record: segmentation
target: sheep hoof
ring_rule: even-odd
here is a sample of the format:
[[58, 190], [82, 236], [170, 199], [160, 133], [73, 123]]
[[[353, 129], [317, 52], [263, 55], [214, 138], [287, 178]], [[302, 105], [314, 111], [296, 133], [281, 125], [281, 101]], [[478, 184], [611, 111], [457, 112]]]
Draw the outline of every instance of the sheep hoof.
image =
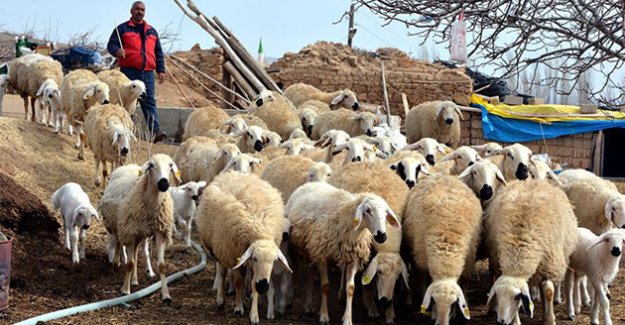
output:
[[84, 160], [84, 156], [83, 155], [79, 153], [77, 157], [79, 160]]
[[225, 303], [220, 303], [222, 304], [217, 304], [216, 309], [219, 311], [223, 311], [225, 308]]
[[576, 315], [569, 315], [568, 318], [568, 320], [573, 321], [576, 319]]
[[95, 184], [96, 187], [99, 187], [101, 185], [101, 181], [97, 180], [96, 180], [94, 184]]
[[167, 305], [171, 305], [172, 301], [173, 300], [169, 297], [166, 297], [162, 299], [162, 302]]
[[156, 275], [153, 271], [147, 270], [147, 274], [149, 278], [152, 278], [156, 276]]
[[243, 316], [244, 312], [241, 310], [235, 310], [234, 313], [235, 316]]

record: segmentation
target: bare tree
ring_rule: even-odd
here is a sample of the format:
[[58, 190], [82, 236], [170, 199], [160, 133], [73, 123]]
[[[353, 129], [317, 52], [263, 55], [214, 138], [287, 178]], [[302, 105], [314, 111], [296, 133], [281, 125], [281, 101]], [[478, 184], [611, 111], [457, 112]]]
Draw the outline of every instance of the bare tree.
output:
[[610, 88], [620, 89], [620, 97], [625, 89], [625, 80], [614, 78], [625, 62], [625, 0], [469, 0], [460, 1], [450, 0], [431, 1], [415, 0], [357, 0], [360, 7], [365, 7], [385, 19], [387, 24], [394, 20], [405, 24], [411, 35], [419, 35], [425, 40], [431, 38], [440, 43], [449, 41], [451, 24], [462, 9], [467, 25], [467, 35], [473, 35], [467, 44], [469, 57], [479, 67], [490, 65], [503, 78], [519, 74], [524, 70], [544, 65], [559, 72], [548, 76], [538, 82], [569, 94], [575, 89], [579, 78], [584, 72], [591, 71], [601, 74], [603, 80], [590, 91], [590, 95], [596, 96]]

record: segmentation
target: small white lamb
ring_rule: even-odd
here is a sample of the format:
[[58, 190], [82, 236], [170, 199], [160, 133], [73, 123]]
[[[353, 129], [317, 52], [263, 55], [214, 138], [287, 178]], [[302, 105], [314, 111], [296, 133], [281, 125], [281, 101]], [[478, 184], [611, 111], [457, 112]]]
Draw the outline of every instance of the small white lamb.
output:
[[[174, 216], [176, 223], [182, 228], [181, 237], [188, 247], [192, 246], [190, 241], [193, 219], [194, 214], [199, 198], [199, 192], [208, 184], [204, 181], [198, 182], [190, 182], [178, 187], [171, 187], [169, 190], [174, 202]], [[174, 224], [174, 230], [178, 235], [178, 231]]]
[[84, 192], [80, 185], [72, 182], [64, 185], [52, 194], [52, 203], [55, 211], [60, 209], [64, 220], [65, 240], [65, 248], [72, 251], [72, 261], [79, 264], [80, 258], [85, 259], [85, 249], [84, 240], [92, 218], [99, 220], [99, 216], [96, 210], [90, 202], [88, 195]]

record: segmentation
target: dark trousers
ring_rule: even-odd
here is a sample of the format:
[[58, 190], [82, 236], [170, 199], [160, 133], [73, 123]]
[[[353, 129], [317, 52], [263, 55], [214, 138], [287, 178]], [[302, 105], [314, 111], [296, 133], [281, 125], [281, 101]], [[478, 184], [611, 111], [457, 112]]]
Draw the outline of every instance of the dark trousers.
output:
[[143, 114], [145, 120], [151, 133], [157, 135], [160, 131], [159, 120], [157, 110], [155, 96], [155, 75], [154, 71], [143, 71], [133, 68], [121, 68], [121, 72], [125, 74], [130, 80], [142, 80], [145, 84], [147, 97], [143, 100], [139, 100]]

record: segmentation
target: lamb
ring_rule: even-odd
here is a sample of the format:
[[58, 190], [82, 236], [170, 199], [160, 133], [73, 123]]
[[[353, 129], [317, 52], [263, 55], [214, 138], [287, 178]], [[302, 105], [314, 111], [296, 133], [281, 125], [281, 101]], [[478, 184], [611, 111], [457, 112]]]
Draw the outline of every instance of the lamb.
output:
[[460, 120], [463, 119], [460, 109], [452, 101], [433, 101], [426, 102], [414, 107], [407, 113], [405, 122], [406, 128], [406, 134], [408, 142], [412, 143], [426, 137], [432, 138], [451, 147], [456, 147], [460, 140]]
[[[273, 301], [273, 289], [268, 291], [269, 287], [273, 285], [270, 281], [274, 262], [292, 274], [286, 258], [279, 248], [282, 238], [283, 202], [278, 192], [268, 183], [260, 179], [255, 175], [247, 175], [236, 172], [227, 172], [217, 176], [211, 184], [205, 188], [201, 201], [197, 209], [196, 222], [203, 244], [219, 262], [220, 266], [219, 272], [223, 273], [225, 267], [232, 269], [236, 291], [235, 314], [243, 315], [243, 286], [244, 277], [240, 268], [245, 265], [252, 269], [252, 304], [249, 317], [252, 324], [259, 324], [258, 303], [259, 294], [268, 293], [268, 300]], [[220, 309], [224, 304], [224, 282], [220, 281], [217, 292], [217, 305]]]
[[232, 170], [247, 174], [250, 174], [254, 172], [254, 167], [262, 163], [262, 159], [260, 159], [248, 154], [243, 153], [233, 156], [230, 160], [225, 166], [221, 172], [225, 172], [231, 170]]
[[193, 136], [199, 136], [197, 135], [205, 136], [206, 131], [211, 130], [220, 129], [225, 122], [229, 119], [229, 115], [222, 109], [213, 105], [209, 105], [209, 106], [197, 108], [190, 114], [185, 123], [183, 138], [183, 141], [188, 139]]
[[346, 131], [352, 137], [364, 134], [369, 136], [373, 135], [373, 127], [377, 125], [380, 121], [374, 114], [367, 112], [356, 113], [345, 109], [338, 109], [340, 110], [324, 113], [319, 115], [313, 128], [311, 139], [316, 140], [320, 138], [326, 132], [333, 129]]
[[410, 144], [403, 148], [404, 151], [414, 150], [418, 152], [424, 156], [426, 160], [431, 166], [435, 166], [437, 158], [437, 152], [445, 155], [448, 154], [444, 145], [441, 144], [437, 141], [431, 138], [423, 138], [418, 141], [414, 143]]
[[253, 109], [253, 115], [263, 120], [266, 124], [268, 129], [277, 133], [283, 138], [288, 138], [293, 131], [297, 129], [301, 129], [301, 123], [296, 111], [291, 103], [282, 95], [276, 93], [274, 94], [275, 100], [270, 101], [266, 101], [263, 105], [259, 105]]
[[343, 324], [352, 324], [352, 302], [354, 291], [354, 278], [357, 271], [361, 269], [369, 257], [372, 238], [380, 244], [385, 242], [387, 237], [386, 222], [399, 229], [400, 224], [396, 215], [382, 198], [372, 193], [353, 194], [322, 182], [312, 182], [299, 187], [291, 196], [284, 209], [285, 214], [292, 223], [290, 240], [293, 246], [306, 258], [316, 265], [320, 273], [322, 293], [322, 299], [320, 313], [320, 323], [329, 323], [329, 318], [327, 306], [327, 298], [329, 291], [329, 283], [327, 270], [329, 262], [335, 262], [345, 269], [346, 295], [346, 308], [343, 317]]
[[[191, 247], [191, 234], [194, 212], [195, 214], [196, 205], [199, 200], [199, 194], [208, 183], [201, 181], [199, 182], [190, 182], [178, 187], [170, 187], [169, 191], [172, 197], [174, 205], [174, 214], [175, 220], [182, 230], [181, 236], [187, 247]], [[176, 227], [173, 231], [177, 232]]]
[[493, 155], [498, 151], [503, 149], [503, 147], [499, 144], [495, 142], [491, 142], [480, 145], [475, 145], [469, 146], [474, 149], [478, 152], [478, 154], [484, 157], [489, 157]]
[[54, 132], [57, 133], [63, 128], [63, 122], [66, 117], [62, 109], [61, 97], [59, 87], [57, 83], [52, 79], [50, 78], [45, 80], [38, 90], [36, 95], [40, 98], [42, 103], [49, 108], [48, 124], [54, 126]]
[[434, 303], [433, 317], [437, 324], [449, 324], [452, 308], [456, 302], [466, 320], [470, 319], [469, 309], [463, 292], [457, 282], [462, 275], [469, 276], [474, 268], [477, 248], [480, 237], [482, 218], [482, 209], [480, 203], [468, 187], [456, 177], [445, 175], [425, 177], [409, 194], [404, 217], [404, 234], [418, 270], [429, 273], [432, 280], [424, 295], [421, 311], [425, 312]]
[[209, 184], [216, 175], [220, 173], [231, 159], [235, 156], [242, 153], [237, 146], [233, 144], [225, 144], [219, 145], [212, 139], [201, 137], [192, 137], [182, 143], [174, 156], [174, 161], [180, 165], [182, 179], [187, 182], [190, 181], [205, 181]]
[[65, 184], [54, 192], [52, 196], [52, 204], [55, 211], [60, 209], [64, 220], [65, 242], [65, 248], [72, 251], [72, 259], [73, 263], [79, 263], [80, 259], [85, 259], [85, 245], [84, 240], [92, 218], [99, 220], [99, 215], [91, 203], [88, 196], [78, 184], [70, 182]]
[[[406, 266], [400, 255], [400, 248], [402, 240], [402, 229], [390, 227], [387, 231], [387, 239], [383, 244], [372, 243], [375, 255], [363, 273], [363, 284], [368, 285], [375, 279], [376, 288], [364, 287], [363, 295], [370, 317], [377, 317], [378, 313], [373, 297], [377, 296], [379, 302], [385, 313], [387, 323], [392, 323], [395, 316], [393, 303], [393, 295], [396, 282], [401, 277], [408, 287], [408, 274]], [[405, 210], [409, 189], [382, 161], [373, 163], [363, 163], [349, 164], [339, 167], [328, 180], [328, 183], [351, 193], [359, 193], [366, 192], [378, 195], [387, 202], [392, 211], [397, 212], [398, 222], [403, 223], [401, 217]], [[377, 295], [369, 294], [373, 289], [377, 289]]]
[[[294, 191], [306, 182], [315, 181], [324, 181], [332, 171], [330, 167], [324, 163], [316, 163], [308, 158], [297, 156], [284, 156], [275, 159], [268, 163], [263, 172], [261, 178], [269, 183], [281, 193], [282, 199], [286, 202]], [[316, 168], [313, 170], [313, 165]]]
[[617, 228], [625, 228], [625, 195], [608, 187], [603, 186], [592, 181], [579, 181], [565, 185], [564, 189], [569, 199], [574, 207], [574, 211], [580, 226], [591, 230], [594, 234], [599, 235], [614, 227]]
[[[127, 193], [121, 201], [118, 208], [116, 236], [118, 242], [114, 255], [119, 256], [121, 249], [120, 245], [126, 246], [128, 253], [128, 261], [126, 265], [125, 280], [121, 290], [122, 294], [130, 294], [130, 284], [138, 284], [136, 277], [136, 267], [139, 244], [152, 237], [155, 239], [155, 245], [157, 253], [157, 266], [160, 276], [162, 301], [167, 302], [171, 301], [166, 279], [166, 266], [164, 257], [166, 245], [171, 240], [174, 218], [173, 202], [168, 190], [171, 184], [179, 183], [179, 170], [171, 158], [164, 154], [155, 154], [141, 168], [142, 174], [131, 186], [113, 188], [112, 191]], [[118, 257], [113, 258], [118, 261]]]
[[285, 91], [285, 96], [297, 107], [298, 107], [305, 102], [311, 99], [317, 100], [327, 104], [332, 108], [344, 107], [349, 109], [358, 110], [360, 106], [356, 94], [352, 91], [348, 89], [341, 90], [330, 93], [324, 92], [311, 85], [301, 83], [297, 83], [288, 87]]
[[146, 87], [143, 81], [139, 80], [131, 80], [119, 70], [104, 70], [97, 74], [98, 79], [103, 82], [109, 87], [110, 95], [110, 102], [113, 104], [117, 104], [124, 107], [127, 112], [131, 115], [135, 114], [138, 99], [143, 99], [147, 97]]
[[586, 228], [577, 228], [579, 238], [575, 250], [571, 256], [565, 280], [567, 293], [567, 314], [570, 320], [575, 320], [576, 314], [580, 312], [581, 303], [580, 298], [580, 277], [588, 276], [593, 287], [594, 293], [591, 315], [591, 324], [599, 324], [599, 306], [604, 314], [604, 321], [606, 325], [611, 325], [612, 321], [609, 312], [609, 303], [610, 295], [608, 287], [616, 277], [619, 270], [619, 264], [625, 241], [625, 232], [621, 229], [612, 229], [598, 236]]
[[[103, 179], [105, 188], [108, 174], [107, 162], [111, 164], [111, 171], [124, 163], [131, 149], [130, 144], [131, 139], [134, 139], [133, 128], [133, 123], [128, 113], [122, 106], [110, 104], [92, 107], [87, 113], [84, 128], [89, 146], [93, 152], [96, 166], [95, 173], [95, 185], [99, 187]], [[81, 144], [79, 155], [84, 157], [84, 141]], [[102, 180], [100, 177], [100, 164], [102, 164]]]
[[553, 309], [554, 284], [563, 280], [566, 272], [569, 256], [573, 253], [577, 240], [577, 222], [572, 207], [563, 191], [546, 181], [536, 180], [529, 180], [521, 182], [511, 182], [494, 197], [486, 213], [485, 227], [487, 248], [495, 270], [500, 270], [502, 274], [495, 282], [491, 288], [487, 305], [497, 308], [497, 322], [507, 324], [520, 324], [518, 309], [522, 305], [525, 312], [532, 318], [533, 308], [528, 282], [531, 278], [533, 283], [540, 283], [542, 291], [543, 312], [545, 324], [555, 324], [555, 317]]
[[578, 181], [589, 181], [608, 188], [615, 191], [618, 191], [618, 189], [614, 183], [610, 181], [606, 180], [600, 177], [589, 171], [582, 169], [568, 169], [561, 172], [558, 176], [558, 181], [564, 184], [572, 183]]
[[505, 147], [501, 150], [495, 151], [491, 157], [487, 158], [495, 163], [502, 172], [507, 181], [518, 179], [519, 180], [524, 180], [528, 178], [529, 174], [530, 157], [532, 156], [532, 151], [525, 146], [518, 143]]
[[474, 193], [481, 201], [484, 207], [488, 204], [493, 196], [498, 190], [500, 185], [508, 185], [503, 175], [496, 165], [490, 161], [485, 159], [479, 161], [465, 169], [458, 177], [462, 181], [472, 189]]

